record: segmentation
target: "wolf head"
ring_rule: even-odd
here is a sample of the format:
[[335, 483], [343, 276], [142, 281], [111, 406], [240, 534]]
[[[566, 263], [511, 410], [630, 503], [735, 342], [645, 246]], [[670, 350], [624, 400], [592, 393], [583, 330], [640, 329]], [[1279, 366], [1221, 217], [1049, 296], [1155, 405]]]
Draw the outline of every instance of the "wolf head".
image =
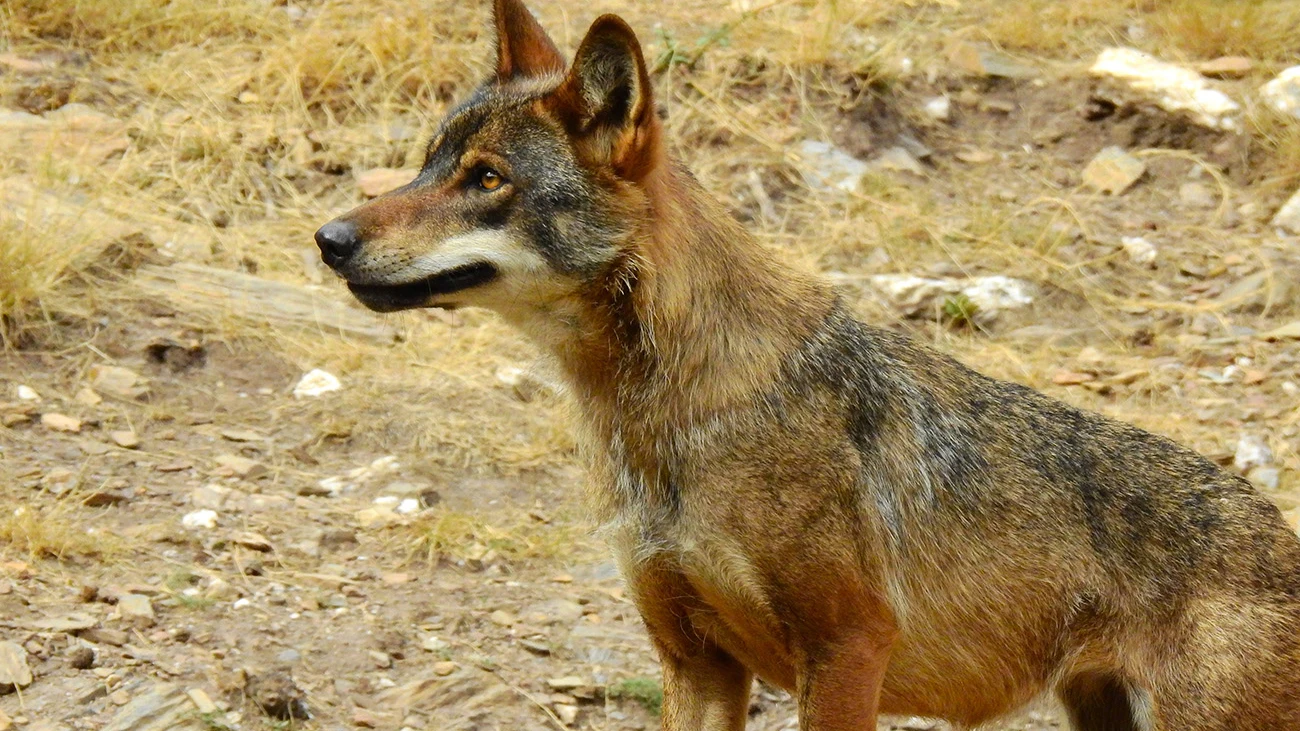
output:
[[581, 294], [609, 277], [631, 255], [626, 244], [649, 202], [642, 187], [661, 163], [661, 130], [640, 45], [630, 26], [609, 14], [594, 21], [569, 66], [521, 0], [495, 0], [496, 71], [447, 116], [429, 144], [422, 168], [414, 181], [328, 222], [315, 235], [324, 261], [340, 275], [360, 302], [379, 312], [424, 307], [482, 306], [526, 325], [563, 316]]

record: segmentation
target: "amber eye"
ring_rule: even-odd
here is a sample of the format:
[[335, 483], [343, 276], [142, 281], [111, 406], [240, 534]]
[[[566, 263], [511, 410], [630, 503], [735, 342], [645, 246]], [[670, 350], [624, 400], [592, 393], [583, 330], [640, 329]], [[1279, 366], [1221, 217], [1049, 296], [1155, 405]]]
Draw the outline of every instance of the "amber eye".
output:
[[505, 180], [500, 174], [493, 170], [489, 169], [484, 169], [479, 172], [478, 184], [481, 189], [487, 191], [494, 191], [498, 189], [504, 184]]

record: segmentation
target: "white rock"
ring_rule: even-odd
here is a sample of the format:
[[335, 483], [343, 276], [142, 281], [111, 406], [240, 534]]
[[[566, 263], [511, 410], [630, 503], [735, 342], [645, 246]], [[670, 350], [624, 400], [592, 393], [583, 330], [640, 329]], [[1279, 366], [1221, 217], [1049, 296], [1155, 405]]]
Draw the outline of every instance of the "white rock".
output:
[[1154, 244], [1142, 237], [1126, 237], [1121, 238], [1122, 246], [1132, 262], [1138, 264], [1149, 264], [1155, 261], [1158, 252]]
[[1211, 87], [1210, 83], [1196, 71], [1163, 61], [1143, 52], [1128, 48], [1110, 48], [1102, 52], [1090, 70], [1094, 76], [1113, 78], [1124, 83], [1133, 90], [1167, 111], [1186, 114], [1198, 124], [1214, 129], [1238, 131], [1242, 128], [1238, 116], [1242, 107], [1224, 93]]
[[870, 169], [867, 164], [829, 143], [815, 140], [805, 140], [797, 145], [796, 152], [800, 171], [806, 183], [815, 190], [826, 191], [836, 190], [851, 193], [857, 192], [861, 185], [861, 178]]
[[1282, 71], [1278, 76], [1261, 87], [1259, 92], [1262, 99], [1271, 107], [1277, 111], [1296, 119], [1300, 119], [1300, 66], [1293, 66]]
[[323, 394], [341, 389], [341, 383], [337, 377], [321, 369], [313, 369], [302, 377], [293, 390], [293, 394], [296, 398], [311, 397], [317, 397]]
[[16, 389], [16, 393], [19, 400], [24, 401], [40, 401], [40, 396], [32, 387], [25, 385], [18, 385]]
[[945, 121], [949, 119], [951, 111], [951, 101], [946, 95], [932, 98], [926, 101], [923, 106], [924, 112], [932, 119], [936, 121]]
[[389, 509], [394, 509], [399, 505], [400, 501], [399, 497], [388, 495], [380, 496], [373, 500], [373, 504], [382, 508]]
[[421, 509], [420, 500], [413, 498], [405, 498], [396, 506], [396, 512], [403, 515], [410, 514], [417, 512]]
[[1246, 434], [1241, 436], [1238, 442], [1234, 458], [1234, 465], [1238, 470], [1245, 472], [1255, 467], [1267, 466], [1273, 462], [1273, 453], [1261, 436], [1250, 434]]
[[1279, 209], [1271, 221], [1273, 226], [1295, 235], [1300, 235], [1300, 189]]
[[900, 274], [882, 274], [869, 277], [869, 283], [894, 307], [909, 317], [930, 315], [940, 307], [944, 298], [963, 293], [975, 306], [982, 317], [991, 317], [1001, 311], [1020, 308], [1034, 302], [1034, 288], [1030, 283], [1002, 275], [995, 275], [970, 278], [931, 278]]
[[208, 509], [202, 509], [188, 513], [182, 517], [182, 524], [185, 528], [192, 529], [212, 529], [216, 527], [218, 515], [215, 511]]
[[232, 603], [232, 609], [236, 610], [245, 608], [252, 605], [251, 599], [246, 598], [240, 598]]

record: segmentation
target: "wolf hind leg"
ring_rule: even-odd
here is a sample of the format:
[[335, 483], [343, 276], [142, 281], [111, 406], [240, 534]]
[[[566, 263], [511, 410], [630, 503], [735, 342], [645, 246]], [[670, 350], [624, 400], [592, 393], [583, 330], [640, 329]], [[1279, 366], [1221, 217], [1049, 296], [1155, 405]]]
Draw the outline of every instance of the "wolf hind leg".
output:
[[1066, 709], [1073, 731], [1156, 731], [1148, 725], [1147, 713], [1139, 713], [1146, 692], [1138, 690], [1118, 675], [1104, 672], [1086, 672], [1067, 677], [1057, 687], [1057, 695]]

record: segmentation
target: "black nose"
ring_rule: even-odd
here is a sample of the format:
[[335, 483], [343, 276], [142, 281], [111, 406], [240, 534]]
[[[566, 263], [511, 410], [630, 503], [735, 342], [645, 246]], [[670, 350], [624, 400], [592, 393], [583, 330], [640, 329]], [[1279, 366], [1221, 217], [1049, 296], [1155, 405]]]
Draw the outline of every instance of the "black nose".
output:
[[335, 220], [327, 223], [318, 230], [315, 235], [315, 240], [321, 251], [323, 260], [328, 266], [337, 268], [355, 253], [361, 243], [356, 226], [350, 222], [339, 220]]

